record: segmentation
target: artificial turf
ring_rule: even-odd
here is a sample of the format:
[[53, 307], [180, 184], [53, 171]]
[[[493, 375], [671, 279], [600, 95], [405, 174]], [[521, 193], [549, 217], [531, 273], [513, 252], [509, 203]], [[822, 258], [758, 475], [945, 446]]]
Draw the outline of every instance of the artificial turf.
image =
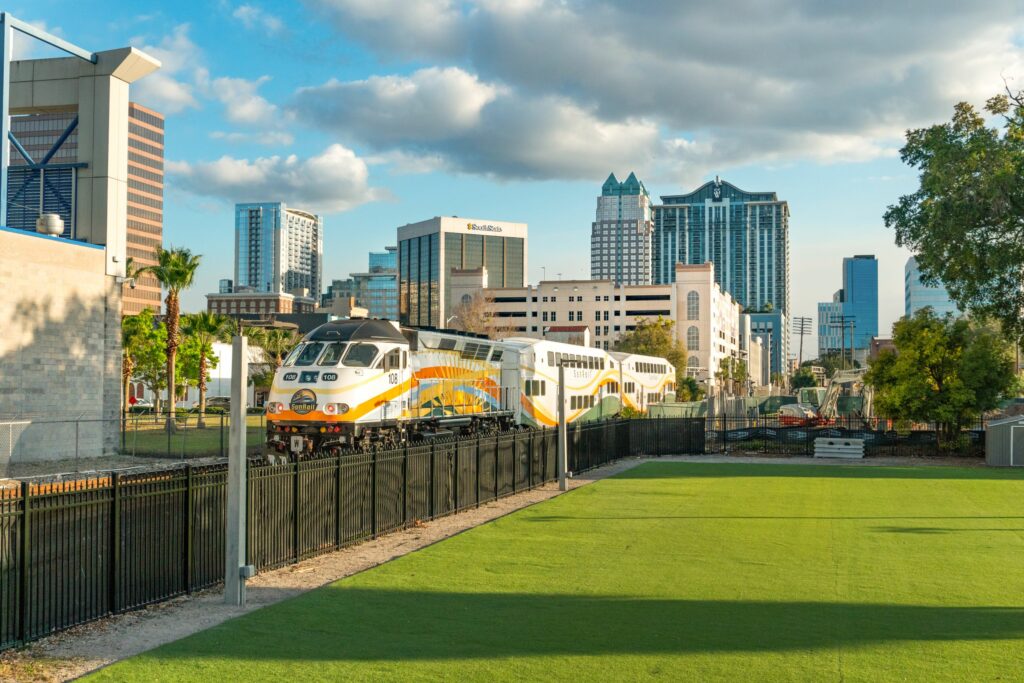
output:
[[98, 672], [94, 680], [342, 680], [375, 678], [473, 680], [631, 680], [650, 677], [671, 680], [1018, 680], [1024, 676], [1024, 482], [1016, 472], [983, 469], [664, 463], [648, 464], [521, 511], [330, 586], [244, 616]]

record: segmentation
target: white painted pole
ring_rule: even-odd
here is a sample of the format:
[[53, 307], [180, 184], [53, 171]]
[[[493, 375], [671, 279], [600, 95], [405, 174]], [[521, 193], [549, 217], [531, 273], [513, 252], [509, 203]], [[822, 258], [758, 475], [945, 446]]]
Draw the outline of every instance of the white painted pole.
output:
[[232, 376], [228, 457], [228, 488], [225, 578], [225, 604], [244, 606], [246, 601], [245, 582], [242, 572], [245, 562], [247, 466], [246, 457], [246, 389], [248, 381], [248, 345], [245, 336], [235, 336], [232, 345]]
[[565, 367], [563, 361], [558, 364], [558, 437], [557, 460], [559, 487], [560, 491], [567, 491], [567, 432], [565, 398]]

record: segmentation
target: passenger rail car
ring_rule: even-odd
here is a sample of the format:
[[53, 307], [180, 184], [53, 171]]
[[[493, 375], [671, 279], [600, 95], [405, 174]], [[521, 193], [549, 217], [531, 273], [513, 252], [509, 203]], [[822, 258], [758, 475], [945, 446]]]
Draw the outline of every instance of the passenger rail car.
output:
[[403, 328], [390, 320], [354, 319], [326, 323], [305, 336], [276, 372], [267, 405], [268, 446], [277, 451], [301, 456], [369, 441], [388, 445], [444, 434], [460, 434], [506, 429], [515, 426], [554, 426], [557, 421], [558, 364], [565, 364], [567, 421], [590, 420], [616, 415], [624, 405], [641, 410], [662, 397], [674, 382], [675, 369], [663, 359], [605, 352], [601, 350], [535, 339], [517, 338], [495, 341], [475, 335], [442, 330]]

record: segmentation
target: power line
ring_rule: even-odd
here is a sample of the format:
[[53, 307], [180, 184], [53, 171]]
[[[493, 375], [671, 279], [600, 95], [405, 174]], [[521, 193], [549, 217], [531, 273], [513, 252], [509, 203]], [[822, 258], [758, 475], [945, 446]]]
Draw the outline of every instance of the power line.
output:
[[812, 325], [812, 318], [805, 316], [793, 317], [794, 331], [800, 335], [799, 349], [798, 368], [802, 365], [802, 357], [803, 337], [811, 333]]

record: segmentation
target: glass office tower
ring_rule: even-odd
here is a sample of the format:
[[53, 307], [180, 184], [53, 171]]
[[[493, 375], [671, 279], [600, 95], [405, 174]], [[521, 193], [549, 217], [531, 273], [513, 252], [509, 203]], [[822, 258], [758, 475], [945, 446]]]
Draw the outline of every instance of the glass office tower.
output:
[[878, 262], [874, 255], [856, 255], [843, 259], [843, 314], [847, 320], [853, 319], [853, 348], [859, 350], [868, 349], [872, 338], [878, 336]]
[[282, 202], [236, 203], [235, 291], [290, 293], [297, 289], [306, 289], [310, 297], [319, 298], [322, 286], [323, 222], [321, 216], [288, 207]]
[[790, 282], [789, 277], [788, 202], [779, 200], [775, 192], [747, 192], [717, 177], [689, 194], [661, 197], [662, 204], [653, 207], [653, 284], [665, 284], [675, 281], [675, 263], [694, 264], [714, 262], [716, 282], [749, 312], [779, 312], [783, 314], [780, 328], [772, 332], [771, 348], [778, 350], [779, 365], [773, 360], [771, 372], [787, 372], [783, 366], [789, 355]]
[[486, 271], [486, 280], [481, 286], [498, 287], [525, 287], [527, 225], [522, 223], [452, 217], [436, 217], [429, 220], [398, 227], [399, 315], [400, 323], [415, 326], [446, 327], [454, 307], [451, 301], [451, 276], [453, 271]]
[[915, 257], [910, 257], [905, 266], [905, 316], [911, 316], [919, 310], [925, 307], [931, 307], [936, 315], [941, 316], [948, 314], [959, 316], [960, 312], [956, 304], [951, 300], [944, 286], [938, 285], [929, 286], [921, 283], [921, 274]]
[[369, 252], [368, 272], [351, 274], [355, 286], [357, 304], [367, 309], [369, 317], [397, 320], [398, 315], [397, 247], [387, 247], [385, 252]]
[[612, 173], [602, 187], [602, 194], [597, 199], [597, 208], [591, 236], [591, 280], [611, 280], [614, 284], [647, 285], [652, 283], [652, 239], [653, 227], [650, 197], [642, 182], [631, 172], [626, 181], [619, 183]]

